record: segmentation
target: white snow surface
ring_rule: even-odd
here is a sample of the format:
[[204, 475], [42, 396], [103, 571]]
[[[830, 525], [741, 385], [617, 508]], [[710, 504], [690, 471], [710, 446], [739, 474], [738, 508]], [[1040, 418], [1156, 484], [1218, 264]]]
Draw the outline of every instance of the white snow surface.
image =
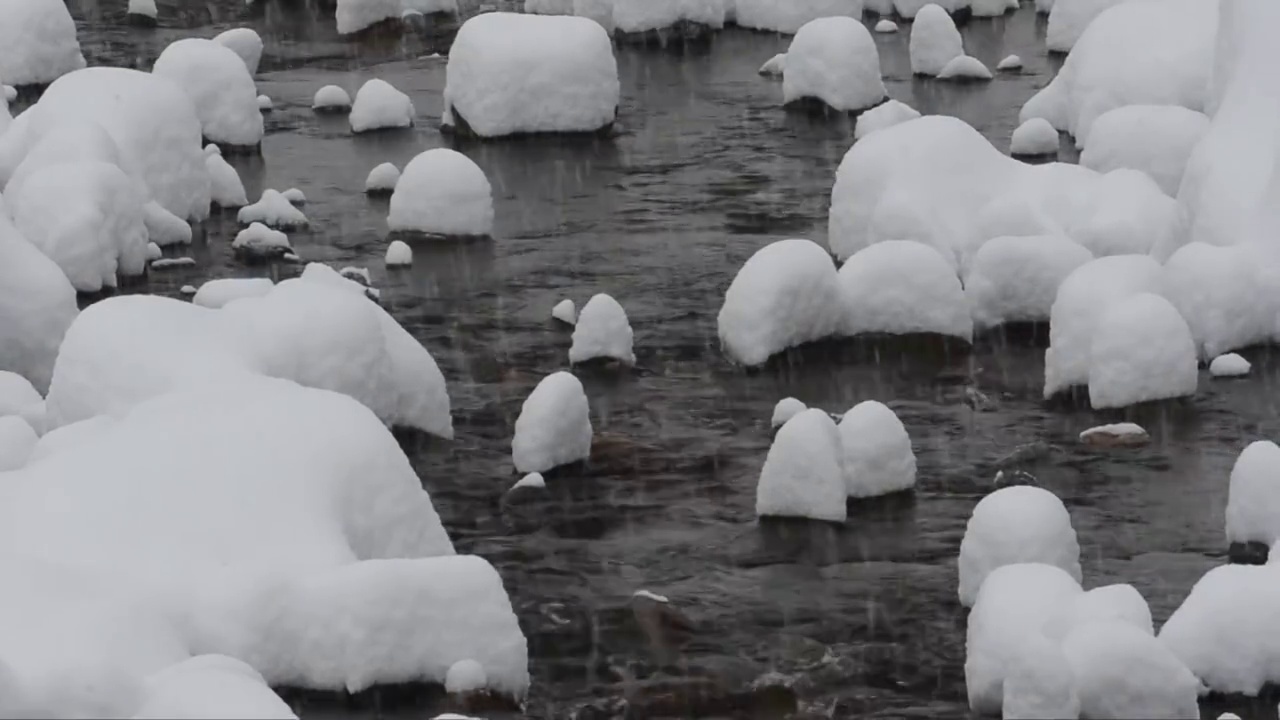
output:
[[878, 52], [871, 34], [859, 20], [842, 16], [816, 18], [797, 30], [786, 54], [786, 66], [783, 75], [783, 104], [807, 98], [816, 98], [839, 112], [860, 111], [874, 106], [885, 98], [886, 92], [881, 76]]
[[964, 9], [971, 7], [971, 0], [893, 0], [893, 9], [896, 14], [905, 19], [911, 20], [917, 18], [919, 12], [930, 4], [937, 5], [949, 14], [955, 13]]
[[292, 250], [287, 235], [283, 232], [274, 230], [259, 222], [254, 222], [238, 233], [234, 239], [232, 245], [233, 250], [241, 250], [260, 253], [276, 250]]
[[0, 370], [0, 417], [19, 414], [26, 409], [43, 402], [43, 398], [31, 383], [24, 376], [12, 371]]
[[272, 691], [261, 674], [240, 660], [223, 655], [205, 654], [180, 661], [148, 676], [143, 680], [139, 707], [133, 714], [133, 720], [171, 720], [175, 718], [225, 718], [273, 720], [291, 720], [297, 717], [283, 700]]
[[775, 0], [736, 0], [736, 22], [741, 27], [793, 35], [808, 22], [822, 17], [842, 16], [858, 19], [862, 16], [864, 3], [860, 0], [789, 0], [782, 2]]
[[982, 62], [971, 56], [959, 55], [950, 60], [937, 75], [938, 79], [945, 80], [989, 80], [993, 78], [992, 72]]
[[304, 213], [296, 207], [277, 190], [266, 188], [257, 202], [240, 208], [237, 215], [238, 221], [242, 224], [249, 225], [255, 223], [261, 223], [270, 227], [289, 229], [306, 226], [308, 221]]
[[159, 14], [154, 0], [129, 0], [127, 14], [145, 17], [155, 20]]
[[756, 516], [796, 517], [843, 523], [846, 518], [846, 487], [841, 468], [841, 444], [839, 432], [833, 419], [823, 410], [811, 408], [797, 414], [784, 424], [775, 437], [769, 450], [758, 480], [756, 502]]
[[494, 215], [491, 186], [482, 169], [465, 155], [447, 148], [435, 148], [418, 154], [405, 167], [390, 199], [387, 223], [390, 230], [448, 236], [486, 236], [491, 233]]
[[561, 15], [574, 15], [573, 0], [524, 0], [524, 4], [523, 9], [525, 13], [534, 14]]
[[335, 85], [326, 85], [319, 89], [313, 97], [312, 110], [349, 110], [352, 105], [350, 96], [345, 89]]
[[1167, 295], [1188, 322], [1202, 360], [1207, 360], [1225, 352], [1273, 340], [1277, 335], [1276, 317], [1280, 312], [1280, 296], [1275, 292], [1280, 286], [1280, 279], [1268, 271], [1277, 267], [1273, 252], [1261, 244], [1248, 243], [1227, 247], [1222, 247], [1194, 241], [1176, 251], [1164, 266], [1164, 283]]
[[569, 355], [570, 364], [576, 364], [598, 359], [612, 359], [631, 366], [636, 362], [633, 350], [633, 333], [624, 308], [611, 296], [601, 293], [592, 297], [578, 314], [574, 329]]
[[1109, 309], [1127, 297], [1141, 293], [1159, 292], [1162, 286], [1162, 268], [1149, 257], [1141, 255], [1120, 255], [1098, 258], [1080, 266], [1062, 281], [1050, 312], [1050, 345], [1045, 352], [1045, 376], [1044, 395], [1046, 399], [1073, 386], [1089, 384], [1093, 342], [1100, 319]]
[[[1128, 105], [1108, 111], [1097, 117], [1090, 130], [1079, 160], [1081, 165], [1104, 173], [1120, 168], [1140, 170], [1153, 178], [1165, 194], [1176, 198], [1190, 154], [1209, 129], [1210, 121], [1203, 113], [1172, 105]], [[1047, 122], [1039, 118], [1028, 122]]]
[[[614, 122], [620, 95], [620, 84], [610, 36], [599, 24], [582, 17], [530, 15], [498, 12], [481, 14], [464, 22], [450, 51], [446, 72], [444, 125], [454, 125], [463, 120], [474, 133], [485, 138], [521, 133], [566, 132], [595, 132]], [[658, 0], [644, 0], [635, 7], [646, 7]]]
[[923, 6], [916, 15], [910, 32], [909, 49], [911, 67], [913, 74], [935, 76], [940, 74], [952, 60], [964, 54], [961, 36], [948, 12], [942, 7], [934, 3], [930, 3]]
[[994, 238], [982, 244], [974, 256], [965, 281], [965, 292], [975, 329], [986, 329], [1010, 322], [1041, 322], [1049, 320], [1058, 289], [1064, 279], [1079, 267], [1092, 260], [1094, 256], [1085, 248], [1062, 236], [1046, 235], [1042, 236], [1010, 236]]
[[552, 309], [551, 314], [552, 318], [571, 326], [575, 325], [577, 321], [577, 312], [575, 304], [571, 299], [565, 298], [558, 302]]
[[613, 0], [614, 11], [613, 20], [616, 31], [626, 33], [638, 33], [665, 28], [682, 21], [699, 23], [718, 30], [724, 26], [726, 0]]
[[880, 105], [860, 114], [857, 119], [855, 129], [855, 140], [860, 139], [871, 133], [922, 116], [918, 111], [906, 104], [894, 99], [890, 99]]
[[782, 76], [785, 71], [787, 53], [778, 53], [765, 62], [758, 71], [758, 74], [772, 76]]
[[389, 162], [385, 162], [373, 168], [365, 180], [365, 193], [389, 193], [393, 192], [399, 180], [401, 173], [395, 165]]
[[1081, 578], [1078, 541], [1069, 514], [1059, 497], [1044, 489], [1032, 486], [1011, 486], [996, 490], [985, 497], [975, 506], [961, 543], [958, 562], [959, 596], [961, 604], [967, 607], [973, 606], [987, 577], [999, 567], [1021, 563], [1042, 563], [1059, 567], [1078, 582]]
[[[1048, 121], [1041, 118], [1033, 118], [1018, 126], [1012, 134], [1010, 146], [1011, 155], [1035, 156], [1040, 155], [1056, 155], [1059, 149], [1059, 139], [1058, 132]], [[1092, 168], [1104, 172], [1114, 168]]]
[[256, 75], [264, 49], [263, 41], [256, 31], [243, 27], [228, 30], [214, 37], [213, 41], [230, 49], [241, 58], [251, 76]]
[[67, 6], [59, 0], [6, 0], [0, 7], [0, 79], [12, 86], [50, 83], [65, 74], [85, 67], [85, 61], [78, 44], [75, 25]]
[[1211, 362], [1209, 368], [1212, 377], [1238, 377], [1247, 376], [1251, 369], [1251, 363], [1240, 355], [1233, 353], [1218, 355]]
[[614, 22], [614, 0], [573, 0], [573, 15], [589, 19], [602, 27], [605, 31], [611, 35], [615, 29]]
[[451, 694], [475, 692], [486, 688], [488, 684], [487, 676], [482, 665], [476, 661], [468, 658], [456, 662], [449, 667], [444, 683], [446, 691]]
[[169, 45], [156, 60], [152, 74], [172, 80], [191, 100], [201, 124], [204, 137], [214, 142], [242, 146], [254, 146], [260, 143], [264, 134], [264, 126], [253, 79], [244, 62], [236, 52], [220, 43], [209, 40], [190, 38], [177, 41]]
[[801, 401], [792, 397], [788, 397], [781, 400], [775, 405], [771, 418], [771, 428], [775, 430], [783, 425], [793, 417], [809, 408]]
[[1078, 718], [1080, 713], [1080, 701], [1076, 691], [1076, 681], [1070, 664], [1058, 644], [1031, 633], [1020, 646], [1013, 648], [1008, 661], [1008, 670], [1003, 681], [1002, 720], [1061, 720], [1065, 718]]
[[210, 191], [212, 203], [224, 208], [239, 208], [248, 204], [247, 195], [242, 182], [237, 172], [223, 157], [220, 153], [212, 153], [207, 156], [205, 161], [210, 180]]
[[1080, 432], [1079, 439], [1083, 442], [1096, 435], [1103, 436], [1140, 437], [1144, 438], [1148, 437], [1147, 431], [1138, 424], [1126, 422], [1101, 425], [1092, 427]]
[[1162, 718], [1172, 720], [1195, 720], [1200, 717], [1198, 702], [1199, 681], [1179, 658], [1157, 639], [1127, 623], [1115, 621], [1096, 621], [1080, 625], [1064, 638], [1062, 648], [1073, 670], [1083, 718]]
[[394, 240], [388, 245], [384, 259], [385, 264], [389, 267], [400, 267], [412, 265], [413, 259], [412, 249], [406, 242], [399, 240]]
[[1092, 338], [1089, 369], [1089, 397], [1093, 409], [1118, 408], [1144, 402], [1194, 395], [1199, 381], [1196, 347], [1188, 324], [1169, 301], [1160, 295], [1149, 293], [1138, 293], [1116, 301], [1099, 316]]
[[527, 474], [513, 485], [511, 489], [520, 488], [546, 488], [545, 480], [541, 473], [533, 472]]
[[561, 371], [552, 374], [543, 379], [524, 402], [519, 416], [516, 421], [512, 449], [512, 458], [516, 471], [521, 473], [546, 472], [560, 466], [589, 459], [593, 434], [588, 401], [581, 382], [569, 372]]
[[1046, 46], [1050, 52], [1068, 53], [1094, 18], [1109, 8], [1126, 0], [1056, 0], [1050, 9], [1046, 34]]
[[16, 415], [0, 416], [0, 473], [18, 469], [27, 464], [29, 457], [39, 438], [31, 426], [23, 417]]
[[40, 392], [47, 391], [60, 344], [66, 331], [78, 314], [76, 291], [58, 265], [26, 240], [9, 219], [0, 195], [0, 371], [8, 371], [23, 376]]
[[874, 27], [874, 31], [877, 33], [896, 33], [899, 29], [898, 25], [894, 22], [886, 18], [883, 18], [878, 21]]
[[1023, 66], [1023, 61], [1017, 54], [1012, 54], [1005, 57], [997, 63], [996, 69], [1001, 71], [1008, 70], [1020, 70]]
[[844, 297], [844, 316], [840, 332], [850, 336], [867, 333], [907, 334], [916, 333], [931, 333], [971, 340], [973, 325], [960, 281], [947, 259], [931, 246], [908, 240], [887, 240], [863, 249], [848, 259], [837, 274]]
[[1150, 637], [1155, 636], [1151, 612], [1146, 600], [1131, 584], [1115, 584], [1099, 587], [1076, 595], [1071, 602], [1060, 608], [1058, 613], [1046, 621], [1043, 630], [1047, 637], [1059, 643], [1075, 629], [1086, 624], [1100, 621], [1124, 623]]
[[914, 488], [916, 477], [916, 460], [908, 433], [894, 412], [884, 404], [872, 399], [859, 403], [845, 413], [838, 424], [842, 453], [842, 468], [847, 495], [853, 498], [870, 498]]
[[1240, 453], [1231, 471], [1225, 517], [1226, 536], [1229, 543], [1259, 542], [1270, 546], [1280, 539], [1280, 453], [1280, 447], [1271, 441], [1259, 440], [1250, 444]]
[[402, 0], [337, 0], [335, 14], [337, 32], [341, 35], [354, 34], [384, 20], [400, 18], [403, 9]]
[[789, 348], [832, 336], [837, 330], [844, 314], [843, 295], [835, 266], [824, 249], [812, 241], [801, 239], [787, 239], [772, 243], [755, 252], [738, 272], [727, 291], [717, 319], [718, 331], [721, 347], [731, 360], [747, 366], [761, 365], [770, 357]]
[[274, 282], [268, 278], [222, 278], [207, 281], [201, 285], [194, 295], [191, 302], [195, 305], [211, 309], [217, 309], [237, 299], [248, 297], [260, 297], [269, 294], [274, 287]]
[[411, 127], [414, 123], [415, 109], [409, 97], [382, 79], [372, 78], [364, 83], [357, 93], [349, 115], [349, 121], [353, 134], [383, 129]]

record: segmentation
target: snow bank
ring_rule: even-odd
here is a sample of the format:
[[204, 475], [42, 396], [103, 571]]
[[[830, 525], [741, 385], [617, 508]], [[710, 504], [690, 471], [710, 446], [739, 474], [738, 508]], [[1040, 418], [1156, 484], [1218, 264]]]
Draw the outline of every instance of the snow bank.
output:
[[1217, 356], [1211, 362], [1209, 368], [1212, 377], [1240, 377], [1248, 375], [1251, 369], [1251, 365], [1248, 360], [1237, 354], [1231, 353]]
[[1267, 280], [1265, 267], [1271, 262], [1260, 249], [1250, 244], [1224, 248], [1195, 241], [1177, 250], [1164, 266], [1164, 284], [1167, 296], [1188, 322], [1201, 359], [1207, 360], [1221, 353], [1269, 341], [1276, 333], [1276, 319], [1280, 304], [1272, 288], [1277, 287]]
[[857, 119], [855, 129], [855, 140], [860, 139], [873, 132], [890, 127], [920, 117], [920, 113], [913, 108], [897, 100], [890, 99], [880, 105], [860, 114]]
[[312, 109], [317, 112], [344, 112], [351, 110], [352, 102], [350, 96], [345, 89], [335, 85], [326, 85], [319, 89], [313, 97]]
[[202, 307], [213, 309], [218, 309], [234, 300], [247, 297], [259, 297], [269, 294], [275, 286], [270, 278], [222, 278], [208, 281], [202, 284], [192, 299], [193, 304]]
[[256, 31], [249, 28], [233, 28], [214, 37], [213, 41], [226, 47], [236, 53], [242, 60], [251, 76], [256, 75], [264, 49], [263, 41]]
[[[596, 132], [614, 123], [621, 89], [611, 39], [600, 25], [585, 18], [561, 16], [542, 16], [507, 13], [485, 13], [469, 19], [461, 28], [451, 49], [446, 72], [444, 126], [453, 126], [487, 138], [522, 133]], [[509, 78], [519, 75], [527, 81], [512, 84]], [[646, 8], [653, 0], [632, 5]]]
[[78, 314], [76, 292], [59, 266], [27, 241], [13, 225], [0, 200], [0, 371], [8, 371], [23, 376], [41, 393], [47, 390], [60, 344], [66, 331]]
[[1049, 51], [1053, 52], [1068, 53], [1079, 39], [1093, 19], [1109, 8], [1125, 0], [1062, 0], [1054, 3], [1049, 13], [1046, 35], [1046, 44]]
[[435, 148], [418, 154], [406, 166], [391, 196], [387, 221], [389, 230], [447, 236], [486, 236], [491, 233], [494, 215], [491, 186], [483, 171], [466, 156], [447, 148]]
[[971, 340], [973, 327], [960, 281], [946, 259], [933, 248], [918, 242], [903, 240], [890, 240], [875, 244], [856, 253], [839, 270], [838, 277], [844, 296], [844, 316], [841, 332], [850, 336], [866, 333], [909, 334], [914, 333], [931, 333]]
[[802, 239], [789, 239], [772, 243], [755, 252], [738, 272], [727, 291], [717, 319], [718, 331], [722, 349], [735, 362], [750, 366], [762, 364], [770, 357], [789, 348], [829, 337], [838, 329], [843, 313], [843, 296], [836, 269], [826, 251], [815, 243]]
[[939, 80], [955, 80], [959, 81], [970, 80], [990, 80], [994, 77], [990, 70], [980, 61], [970, 56], [960, 55], [950, 59], [937, 75]]
[[789, 0], [785, 3], [774, 0], [736, 0], [736, 22], [740, 27], [789, 34], [794, 34], [807, 23], [818, 18], [843, 16], [859, 19], [863, 13], [863, 0]]
[[697, 23], [717, 30], [724, 26], [726, 0], [614, 0], [613, 22], [618, 32], [632, 34], [667, 28], [681, 22]]
[[400, 18], [403, 9], [402, 0], [337, 0], [335, 14], [337, 32], [342, 35], [354, 34], [385, 20]]
[[239, 208], [248, 204], [245, 189], [237, 172], [223, 157], [220, 153], [214, 153], [207, 156], [205, 161], [210, 180], [210, 191], [212, 203], [224, 208]]
[[1042, 563], [1061, 568], [1079, 583], [1081, 576], [1078, 542], [1068, 512], [1059, 498], [1049, 491], [1033, 486], [1011, 486], [996, 490], [982, 499], [974, 508], [961, 543], [958, 563], [960, 603], [972, 607], [986, 578], [999, 567], [1020, 563]]
[[1060, 285], [1050, 313], [1050, 345], [1045, 354], [1045, 376], [1044, 395], [1046, 399], [1073, 386], [1088, 384], [1095, 331], [1102, 315], [1111, 307], [1127, 297], [1141, 293], [1159, 292], [1162, 286], [1162, 274], [1160, 266], [1148, 256], [1122, 255], [1099, 258], [1078, 267]]
[[524, 402], [515, 424], [515, 432], [512, 444], [512, 460], [518, 473], [543, 473], [563, 465], [589, 459], [593, 434], [587, 397], [580, 381], [570, 373], [562, 371], [545, 377]]
[[388, 246], [384, 259], [384, 263], [389, 267], [400, 267], [412, 265], [413, 255], [412, 250], [408, 244], [399, 240], [394, 240]]
[[1254, 441], [1240, 453], [1231, 471], [1225, 519], [1228, 543], [1258, 542], [1270, 546], [1280, 539], [1280, 447], [1269, 441]]
[[400, 177], [400, 171], [394, 164], [387, 162], [379, 165], [372, 169], [366, 179], [364, 191], [368, 194], [389, 194], [394, 191]]
[[133, 713], [134, 720], [210, 717], [273, 720], [296, 720], [296, 715], [268, 685], [260, 673], [240, 660], [222, 655], [200, 655], [171, 665], [146, 678], [143, 685], [140, 708]]
[[881, 77], [878, 52], [870, 33], [860, 21], [849, 17], [838, 16], [813, 19], [798, 30], [788, 50], [786, 68], [783, 77], [783, 104], [809, 98], [818, 99], [837, 111], [854, 112], [870, 108], [883, 100], [887, 94]]
[[876, 401], [868, 400], [858, 404], [845, 413], [838, 425], [842, 451], [842, 469], [848, 496], [854, 498], [874, 497], [910, 489], [916, 484], [916, 461], [909, 436], [902, 423], [890, 408]]
[[[1020, 125], [1015, 130], [1012, 136], [1010, 146], [1010, 154], [1017, 156], [1027, 156], [1056, 155], [1059, 149], [1059, 138], [1057, 130], [1043, 118], [1033, 118]], [[1114, 168], [1092, 168], [1103, 172]]]
[[153, 74], [170, 79], [188, 95], [201, 123], [204, 137], [214, 142], [240, 146], [256, 146], [261, 142], [264, 132], [263, 120], [258, 106], [256, 89], [252, 77], [241, 57], [231, 49], [214, 41], [191, 38], [177, 41], [169, 45], [154, 63]]
[[75, 24], [65, 4], [59, 0], [7, 0], [0, 7], [0, 79], [12, 86], [33, 85], [50, 83], [63, 75], [85, 67], [85, 61], [77, 41]]
[[772, 57], [762, 65], [757, 74], [771, 76], [782, 76], [785, 71], [785, 66], [787, 53], [778, 53]]
[[936, 76], [955, 58], [964, 54], [961, 36], [948, 12], [937, 4], [930, 3], [923, 6], [915, 17], [910, 33], [909, 50], [911, 67], [913, 74]]
[[569, 352], [570, 364], [576, 364], [598, 359], [612, 359], [627, 365], [636, 363], [633, 348], [633, 334], [625, 311], [617, 301], [607, 294], [597, 294], [590, 299], [578, 315]]
[[566, 298], [557, 303], [552, 309], [551, 314], [552, 318], [568, 325], [572, 326], [576, 325], [578, 316], [575, 304], [571, 299]]
[[1186, 165], [1192, 152], [1209, 128], [1209, 120], [1203, 113], [1172, 105], [1129, 105], [1108, 111], [1097, 117], [1091, 128], [1080, 157], [1080, 165], [1105, 173], [1118, 168], [1130, 168], [1144, 172], [1155, 180], [1165, 194], [1176, 198]]
[[966, 278], [964, 292], [969, 305], [975, 329], [986, 329], [1010, 322], [1041, 322], [1049, 320], [1059, 286], [1075, 270], [1094, 258], [1086, 248], [1065, 238], [1049, 235], [1033, 236], [998, 237], [983, 243], [974, 256]]
[[[1199, 681], [1179, 658], [1153, 636], [1126, 623], [1114, 621], [1097, 621], [1081, 625], [1064, 638], [1062, 649], [1072, 668], [1081, 705], [1081, 716], [1093, 718], [1160, 718], [1196, 720], [1200, 717], [1198, 702]], [[1060, 0], [1055, 10], [1066, 0]]]
[[841, 440], [836, 424], [826, 412], [818, 409], [808, 409], [797, 414], [783, 425], [774, 439], [760, 474], [757, 487], [756, 512], [758, 516], [798, 517], [842, 523], [846, 518], [846, 487], [841, 467]]
[[278, 191], [269, 188], [264, 190], [258, 202], [240, 208], [237, 215], [238, 222], [246, 225], [261, 223], [267, 226], [288, 229], [308, 226], [307, 217]]
[[1138, 293], [1116, 301], [1099, 316], [1091, 344], [1089, 371], [1089, 397], [1093, 409], [1117, 408], [1143, 402], [1193, 395], [1197, 388], [1198, 372], [1196, 347], [1186, 322], [1171, 303], [1162, 296], [1150, 293]]
[[411, 127], [414, 123], [415, 109], [409, 97], [378, 77], [365, 82], [358, 91], [349, 116], [349, 121], [353, 134], [383, 129]]
[[18, 415], [0, 416], [0, 472], [6, 472], [20, 468], [27, 464], [29, 457], [39, 438], [28, 422]]

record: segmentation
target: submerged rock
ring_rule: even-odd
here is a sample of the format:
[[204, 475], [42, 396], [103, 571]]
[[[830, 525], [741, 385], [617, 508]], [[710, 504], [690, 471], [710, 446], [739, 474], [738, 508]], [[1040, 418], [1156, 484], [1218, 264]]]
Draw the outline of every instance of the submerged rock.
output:
[[1084, 431], [1079, 436], [1082, 443], [1088, 446], [1105, 448], [1120, 447], [1138, 447], [1148, 444], [1150, 440], [1149, 434], [1141, 427], [1133, 423], [1118, 423], [1094, 427]]

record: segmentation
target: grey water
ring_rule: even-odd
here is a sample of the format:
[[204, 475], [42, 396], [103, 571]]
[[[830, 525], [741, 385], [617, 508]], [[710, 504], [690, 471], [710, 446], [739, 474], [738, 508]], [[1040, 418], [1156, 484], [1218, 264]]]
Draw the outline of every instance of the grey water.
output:
[[[438, 130], [448, 50], [457, 24], [441, 22], [349, 40], [335, 34], [332, 6], [305, 0], [160, 1], [160, 28], [129, 27], [121, 3], [69, 0], [89, 63], [148, 68], [168, 42], [246, 25], [267, 42], [257, 87], [274, 100], [260, 156], [230, 156], [253, 199], [265, 188], [304, 190], [311, 229], [290, 236], [303, 260], [367, 267], [387, 309], [433, 352], [448, 381], [458, 438], [447, 443], [407, 434], [400, 438], [459, 550], [487, 557], [501, 573], [527, 638], [533, 684], [525, 717], [663, 717], [808, 717], [965, 717], [964, 612], [957, 600], [955, 559], [969, 513], [999, 469], [1022, 468], [1064, 499], [1080, 537], [1086, 587], [1129, 581], [1145, 595], [1159, 626], [1205, 570], [1226, 560], [1223, 521], [1228, 475], [1236, 454], [1251, 440], [1280, 436], [1279, 365], [1265, 350], [1248, 353], [1256, 371], [1243, 381], [1202, 381], [1195, 399], [1136, 411], [1153, 440], [1142, 449], [1088, 449], [1077, 441], [1078, 432], [1119, 416], [1042, 402], [1043, 348], [1018, 340], [981, 342], [970, 356], [928, 347], [878, 345], [797, 355], [757, 373], [732, 366], [718, 350], [715, 315], [738, 266], [765, 243], [792, 236], [823, 242], [834, 170], [853, 141], [853, 121], [784, 112], [779, 84], [755, 70], [789, 43], [786, 36], [726, 28], [704, 49], [617, 48], [623, 96], [616, 138], [451, 144]], [[914, 495], [852, 506], [845, 524], [757, 522], [753, 510], [756, 479], [770, 443], [769, 419], [774, 402], [788, 395], [837, 413], [866, 398], [884, 401], [898, 413], [912, 437], [920, 472]], [[509, 441], [522, 401], [544, 375], [566, 368], [570, 332], [550, 322], [550, 308], [564, 296], [582, 303], [601, 291], [624, 304], [635, 332], [636, 372], [584, 374], [595, 428], [610, 451], [585, 474], [551, 480], [546, 498], [514, 518], [499, 503], [513, 481]], [[1026, 67], [985, 84], [955, 85], [910, 76], [907, 31], [875, 37], [889, 94], [923, 112], [957, 115], [1005, 150], [1021, 104], [1050, 79], [1061, 62], [1044, 51], [1045, 22], [1027, 5], [1005, 18], [971, 20], [962, 29], [966, 50], [989, 66], [1016, 52]], [[452, 145], [481, 165], [493, 185], [497, 220], [492, 241], [466, 244], [418, 244], [412, 269], [384, 269], [387, 201], [365, 198], [362, 182], [372, 166]], [[343, 118], [315, 116], [308, 107], [315, 90], [328, 83], [354, 90], [375, 76], [410, 94], [417, 111], [414, 129], [352, 137]], [[154, 272], [139, 290], [178, 297], [181, 286], [220, 277], [297, 274], [297, 265], [243, 266], [230, 251], [236, 218], [216, 211], [187, 249], [197, 265]], [[307, 700], [298, 706], [305, 717], [425, 717], [444, 706]], [[682, 633], [655, 638], [630, 605], [639, 588], [667, 596], [686, 620]], [[1275, 705], [1205, 702], [1205, 718], [1229, 707], [1247, 717], [1276, 717]], [[966, 402], [969, 387], [993, 400], [979, 409]]]

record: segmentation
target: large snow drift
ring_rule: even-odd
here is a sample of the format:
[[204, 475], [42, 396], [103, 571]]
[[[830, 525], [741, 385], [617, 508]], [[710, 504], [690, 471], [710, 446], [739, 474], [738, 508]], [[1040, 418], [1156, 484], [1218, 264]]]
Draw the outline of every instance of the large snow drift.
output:
[[734, 0], [736, 5], [736, 22], [740, 27], [790, 34], [795, 33], [808, 22], [823, 17], [843, 16], [858, 19], [863, 15], [863, 0], [787, 0], [783, 3], [776, 0]]
[[0, 6], [0, 80], [9, 85], [16, 86], [51, 83], [62, 75], [85, 67], [85, 61], [77, 41], [75, 24], [65, 4], [60, 0], [5, 0]]
[[839, 270], [838, 277], [844, 297], [844, 317], [840, 331], [848, 336], [869, 333], [905, 334], [931, 333], [971, 340], [973, 327], [961, 284], [952, 267], [938, 251], [927, 245], [909, 240], [888, 240], [863, 249], [851, 257]]
[[881, 78], [878, 51], [870, 33], [862, 23], [852, 18], [837, 16], [812, 20], [799, 29], [789, 47], [783, 78], [784, 104], [810, 98], [819, 100], [835, 110], [843, 112], [860, 111], [878, 104], [885, 98], [886, 92]]
[[67, 329], [78, 314], [76, 292], [59, 266], [27, 241], [10, 221], [0, 199], [0, 371], [14, 372], [24, 377], [42, 393], [47, 390], [60, 344]]
[[1118, 168], [1129, 168], [1142, 171], [1152, 177], [1167, 195], [1176, 198], [1186, 165], [1193, 150], [1209, 128], [1209, 119], [1202, 113], [1171, 105], [1129, 105], [1105, 112], [1094, 121], [1080, 157], [1080, 165], [1105, 173]]
[[407, 164], [396, 185], [390, 200], [387, 222], [389, 230], [447, 236], [487, 236], [491, 233], [494, 215], [491, 186], [483, 171], [465, 155], [447, 148], [437, 148], [421, 152]]
[[518, 473], [546, 472], [559, 466], [585, 460], [589, 457], [593, 435], [588, 402], [581, 382], [571, 373], [561, 371], [545, 377], [524, 402], [519, 416], [516, 421], [512, 449], [513, 464]]
[[912, 72], [917, 75], [937, 76], [955, 58], [964, 54], [961, 36], [948, 12], [938, 5], [931, 3], [924, 6], [915, 17], [911, 30], [909, 44], [909, 51]]
[[1258, 542], [1270, 547], [1280, 540], [1280, 447], [1269, 441], [1254, 441], [1240, 453], [1231, 471], [1225, 519], [1227, 541], [1231, 543]]
[[264, 132], [262, 114], [259, 109], [255, 84], [244, 60], [234, 51], [220, 43], [209, 40], [190, 38], [171, 43], [154, 63], [153, 74], [170, 79], [188, 95], [201, 122], [204, 137], [213, 142], [239, 146], [256, 146], [261, 142]]
[[1078, 582], [1081, 578], [1078, 542], [1068, 512], [1060, 499], [1049, 491], [1033, 486], [1011, 486], [996, 490], [982, 499], [974, 508], [961, 543], [958, 564], [960, 602], [967, 607], [973, 605], [986, 578], [998, 567], [1019, 563], [1045, 563], [1062, 569]]
[[838, 429], [832, 418], [823, 410], [812, 408], [800, 412], [785, 423], [774, 438], [758, 480], [756, 503], [757, 516], [798, 517], [843, 523], [847, 516], [845, 501], [847, 490], [841, 467], [841, 441]]
[[617, 67], [609, 35], [596, 22], [580, 17], [523, 15], [510, 13], [485, 13], [472, 18], [463, 24], [450, 51], [446, 74], [444, 125], [462, 127], [481, 137], [494, 137], [522, 133], [598, 131], [614, 122], [620, 95]]
[[1196, 347], [1186, 322], [1171, 303], [1162, 296], [1150, 293], [1138, 293], [1115, 301], [1099, 316], [1092, 338], [1089, 369], [1089, 397], [1093, 409], [1117, 408], [1143, 402], [1187, 396], [1196, 393], [1198, 371]]
[[1087, 249], [1068, 239], [1053, 235], [1039, 236], [1019, 236], [994, 238], [982, 244], [974, 256], [965, 281], [965, 293], [976, 329], [986, 329], [1010, 322], [1041, 322], [1049, 320], [1053, 304], [1062, 281], [1080, 266], [1092, 260], [1093, 256]]
[[868, 498], [911, 489], [916, 482], [916, 460], [908, 433], [894, 412], [882, 403], [869, 399], [856, 405], [844, 414], [838, 425], [841, 442], [842, 467], [847, 495], [853, 498]]

